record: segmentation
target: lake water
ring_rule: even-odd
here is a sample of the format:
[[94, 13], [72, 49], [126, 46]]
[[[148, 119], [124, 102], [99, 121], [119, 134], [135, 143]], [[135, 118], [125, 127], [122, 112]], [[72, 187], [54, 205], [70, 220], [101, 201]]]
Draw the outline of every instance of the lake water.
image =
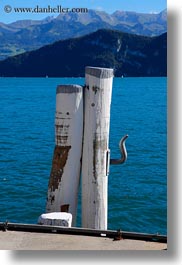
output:
[[[119, 229], [138, 232], [167, 234], [167, 147], [166, 108], [167, 78], [114, 78], [111, 111], [110, 142], [111, 158], [120, 157], [118, 145], [120, 138], [126, 134], [130, 135], [126, 142], [128, 154], [128, 160], [124, 165], [110, 166], [108, 201], [108, 229]], [[36, 223], [39, 215], [45, 212], [45, 208], [48, 182], [51, 168], [54, 145], [54, 123], [56, 88], [58, 84], [84, 84], [84, 78], [0, 78], [0, 187], [0, 222], [5, 221], [27, 223]], [[79, 201], [77, 223], [79, 227], [81, 220], [80, 194]]]

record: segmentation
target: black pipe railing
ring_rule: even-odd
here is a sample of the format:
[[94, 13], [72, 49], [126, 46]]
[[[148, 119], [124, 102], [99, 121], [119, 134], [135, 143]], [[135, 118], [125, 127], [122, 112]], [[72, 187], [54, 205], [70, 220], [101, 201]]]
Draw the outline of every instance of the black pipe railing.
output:
[[115, 240], [127, 239], [136, 240], [155, 242], [163, 243], [167, 243], [167, 236], [163, 235], [155, 234], [150, 234], [131, 232], [124, 231], [118, 230], [100, 230], [81, 228], [72, 227], [70, 228], [66, 227], [54, 226], [41, 225], [33, 224], [26, 224], [16, 223], [4, 222], [0, 222], [0, 230], [3, 231], [20, 231], [27, 232], [48, 233], [64, 234], [79, 235], [92, 236], [99, 237], [103, 237], [103, 236], [107, 237], [112, 238]]

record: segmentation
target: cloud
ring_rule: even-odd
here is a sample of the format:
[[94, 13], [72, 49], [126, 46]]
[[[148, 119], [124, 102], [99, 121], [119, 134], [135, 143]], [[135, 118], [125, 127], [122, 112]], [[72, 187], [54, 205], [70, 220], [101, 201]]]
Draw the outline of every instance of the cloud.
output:
[[100, 11], [104, 11], [104, 8], [100, 6], [96, 6], [95, 9], [96, 10]]
[[151, 11], [148, 13], [153, 14], [158, 14], [160, 12], [156, 11]]

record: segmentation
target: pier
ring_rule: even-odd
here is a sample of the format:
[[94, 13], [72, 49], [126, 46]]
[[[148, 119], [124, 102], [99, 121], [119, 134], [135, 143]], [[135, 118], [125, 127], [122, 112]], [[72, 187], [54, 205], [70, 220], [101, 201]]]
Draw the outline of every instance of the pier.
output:
[[68, 228], [56, 226], [50, 226], [32, 225], [26, 224], [4, 223], [0, 223], [0, 249], [3, 250], [167, 250], [167, 237], [165, 236], [144, 234], [140, 233], [134, 233], [122, 231], [104, 230], [85, 229], [79, 228]]
[[[125, 144], [128, 134], [121, 138], [119, 142], [119, 146], [121, 157], [113, 158], [109, 146], [110, 109], [111, 101], [113, 77], [113, 69], [100, 68], [96, 67], [86, 67], [85, 76], [85, 85], [81, 86], [76, 84], [62, 84], [57, 86], [56, 95], [55, 128], [55, 147], [53, 153], [52, 165], [48, 185], [47, 200], [45, 210], [38, 219], [38, 224], [11, 223], [9, 222], [0, 223], [0, 249], [17, 250], [167, 250], [167, 235], [141, 233], [118, 230], [108, 230], [108, 187], [109, 169], [110, 165], [116, 165], [123, 164], [127, 158], [127, 153]], [[81, 227], [76, 227], [76, 219], [78, 199], [78, 194], [79, 184], [81, 187], [81, 210], [82, 220]]]

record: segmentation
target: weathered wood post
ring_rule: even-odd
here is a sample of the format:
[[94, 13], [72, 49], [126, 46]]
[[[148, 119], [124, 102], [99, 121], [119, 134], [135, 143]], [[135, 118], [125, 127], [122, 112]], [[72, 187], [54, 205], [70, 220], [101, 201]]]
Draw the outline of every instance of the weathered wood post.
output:
[[110, 109], [112, 88], [113, 76], [113, 69], [86, 67], [86, 78], [85, 99], [84, 106], [85, 104], [84, 115], [84, 139], [83, 144], [82, 167], [82, 226], [86, 228], [101, 229], [107, 229], [108, 195], [108, 172], [110, 161], [110, 153], [108, 148], [110, 120]]
[[47, 203], [46, 208], [46, 212], [68, 212], [72, 214], [73, 224], [75, 223], [77, 206], [77, 200], [79, 183], [80, 177], [82, 144], [83, 132], [83, 98], [82, 87], [78, 85], [61, 85], [57, 87], [56, 98], [56, 106], [55, 129], [55, 147], [53, 159], [52, 164], [52, 168], [49, 181]]

